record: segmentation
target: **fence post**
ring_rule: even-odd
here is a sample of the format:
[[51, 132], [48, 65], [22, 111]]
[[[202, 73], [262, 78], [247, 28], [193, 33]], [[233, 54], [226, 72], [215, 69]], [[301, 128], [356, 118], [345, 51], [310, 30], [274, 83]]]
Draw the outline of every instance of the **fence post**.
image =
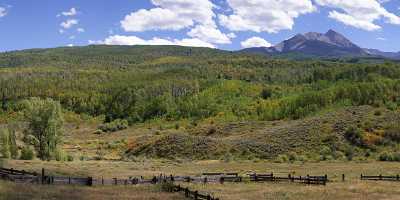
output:
[[363, 180], [363, 174], [361, 174], [360, 177], [361, 180]]
[[92, 186], [93, 184], [93, 178], [92, 177], [88, 177], [88, 181], [87, 184], [88, 186]]
[[288, 174], [288, 178], [291, 183], [292, 181], [291, 174]]
[[345, 182], [345, 174], [342, 174], [342, 182]]
[[116, 184], [117, 186], [118, 182], [117, 178], [113, 178], [115, 182], [115, 186]]
[[71, 184], [71, 177], [68, 177], [68, 184]]
[[46, 169], [42, 168], [41, 180], [42, 184], [44, 184], [45, 170]]
[[308, 173], [307, 175], [307, 179], [306, 177], [307, 184], [310, 184], [310, 179]]
[[187, 188], [185, 188], [185, 197], [189, 197], [189, 189]]
[[207, 180], [208, 181], [206, 176], [204, 179], [204, 184], [207, 184]]
[[220, 177], [220, 183], [223, 184], [224, 184], [224, 177]]
[[379, 178], [379, 180], [382, 180], [382, 175], [380, 173]]
[[400, 179], [400, 178], [399, 174], [397, 174], [396, 179], [398, 182]]
[[328, 180], [328, 178], [327, 174], [325, 174], [323, 182], [323, 183], [325, 186]]
[[104, 177], [102, 177], [102, 185], [104, 185]]
[[198, 200], [198, 191], [195, 191], [194, 194], [194, 199], [197, 200]]

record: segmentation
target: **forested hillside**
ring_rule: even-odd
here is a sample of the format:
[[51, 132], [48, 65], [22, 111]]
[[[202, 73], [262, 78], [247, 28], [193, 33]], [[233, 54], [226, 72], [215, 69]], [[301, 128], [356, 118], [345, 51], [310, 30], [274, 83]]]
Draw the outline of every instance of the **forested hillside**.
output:
[[[90, 46], [82, 47], [30, 50], [0, 53], [0, 107], [1, 123], [6, 123], [15, 119], [15, 113], [21, 110], [19, 102], [30, 97], [50, 98], [61, 103], [62, 108], [66, 111], [94, 117], [103, 115], [104, 123], [126, 120], [129, 125], [133, 125], [158, 120], [169, 122], [189, 121], [194, 124], [212, 121], [220, 123], [251, 121], [300, 120], [331, 110], [337, 110], [342, 108], [367, 105], [391, 112], [398, 113], [400, 102], [400, 64], [389, 62], [379, 64], [367, 62], [363, 64], [327, 61], [292, 61], [204, 48], [195, 48], [171, 46]], [[148, 153], [144, 150], [136, 150], [135, 154]]]

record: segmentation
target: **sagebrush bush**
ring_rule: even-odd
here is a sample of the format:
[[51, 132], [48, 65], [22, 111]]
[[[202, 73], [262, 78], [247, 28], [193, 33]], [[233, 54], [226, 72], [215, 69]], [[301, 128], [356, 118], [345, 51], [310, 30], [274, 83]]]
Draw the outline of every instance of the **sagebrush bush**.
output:
[[400, 162], [400, 152], [389, 152], [385, 151], [380, 153], [378, 159], [380, 160], [378, 161], [383, 161]]
[[287, 163], [289, 161], [289, 157], [285, 154], [280, 154], [280, 156], [279, 154], [275, 160], [275, 162], [280, 163]]
[[32, 148], [28, 146], [24, 146], [21, 151], [20, 159], [23, 160], [33, 160], [34, 156], [34, 152]]
[[101, 131], [106, 132], [115, 132], [121, 130], [127, 129], [129, 125], [128, 121], [126, 120], [117, 119], [109, 123], [102, 124], [98, 127]]

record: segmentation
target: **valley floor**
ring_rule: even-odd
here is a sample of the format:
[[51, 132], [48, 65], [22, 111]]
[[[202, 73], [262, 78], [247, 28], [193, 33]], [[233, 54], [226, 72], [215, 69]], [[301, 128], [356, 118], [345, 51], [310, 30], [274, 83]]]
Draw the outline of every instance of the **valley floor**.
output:
[[[303, 200], [324, 199], [328, 200], [339, 199], [376, 199], [395, 200], [400, 199], [400, 182], [372, 182], [359, 180], [360, 174], [369, 175], [394, 175], [400, 173], [400, 164], [387, 162], [330, 162], [308, 163], [273, 163], [265, 161], [254, 162], [246, 161], [234, 161], [230, 162], [216, 161], [197, 161], [177, 162], [162, 160], [150, 160], [145, 159], [135, 162], [92, 161], [56, 162], [26, 161], [6, 161], [4, 167], [37, 171], [44, 167], [51, 173], [61, 175], [87, 176], [111, 178], [118, 177], [125, 178], [131, 176], [146, 176], [150, 177], [161, 173], [179, 175], [199, 175], [204, 172], [238, 172], [243, 175], [250, 172], [267, 173], [273, 172], [277, 175], [285, 176], [289, 173], [300, 175], [328, 175], [329, 179], [333, 181], [324, 186], [309, 186], [292, 183], [257, 183], [219, 184], [190, 184], [189, 188], [212, 194], [222, 199], [237, 200], [268, 199]], [[127, 187], [106, 187], [82, 188], [60, 187], [50, 193], [45, 199], [53, 199], [66, 191], [73, 191], [94, 193], [94, 195], [105, 195], [100, 199], [141, 199], [138, 195], [146, 199], [147, 193], [155, 190], [153, 188]], [[167, 199], [171, 196], [171, 199], [179, 199], [180, 197], [159, 194], [150, 194], [155, 196], [150, 199]], [[23, 190], [39, 190], [49, 191], [44, 187], [34, 188], [26, 185]], [[342, 174], [346, 174], [346, 182], [341, 182]]]
[[56, 186], [23, 184], [23, 185], [0, 181], [0, 200], [72, 200], [107, 200], [111, 199], [120, 200], [175, 200], [185, 199], [179, 194], [174, 194], [161, 192], [152, 186], [118, 187], [92, 187]]

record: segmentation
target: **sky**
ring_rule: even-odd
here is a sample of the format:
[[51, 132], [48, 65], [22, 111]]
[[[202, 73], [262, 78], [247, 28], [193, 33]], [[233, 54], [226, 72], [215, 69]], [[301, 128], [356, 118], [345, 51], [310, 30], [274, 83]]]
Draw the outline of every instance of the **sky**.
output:
[[274, 45], [299, 33], [312, 32], [325, 32], [332, 29], [342, 34], [361, 47], [379, 49], [385, 51], [400, 51], [400, 0], [0, 0], [0, 52], [34, 48], [47, 48], [63, 46], [83, 46], [91, 44], [126, 45], [167, 45], [200, 46], [231, 50], [236, 50], [249, 47], [266, 46]]

